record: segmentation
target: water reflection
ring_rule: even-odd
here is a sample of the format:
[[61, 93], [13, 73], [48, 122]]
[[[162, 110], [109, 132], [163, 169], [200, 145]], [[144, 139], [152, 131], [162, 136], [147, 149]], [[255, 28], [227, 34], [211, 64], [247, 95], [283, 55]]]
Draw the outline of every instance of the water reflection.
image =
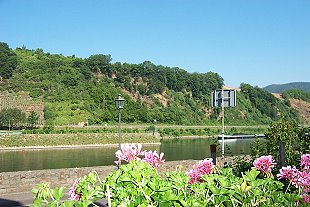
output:
[[[160, 150], [165, 153], [165, 158], [167, 161], [193, 159], [200, 160], [211, 156], [210, 147], [211, 144], [217, 144], [217, 155], [220, 156], [221, 150], [221, 141], [217, 141], [213, 139], [196, 138], [194, 139], [182, 139], [166, 140], [161, 142]], [[253, 143], [254, 139], [230, 139], [225, 141], [225, 155], [233, 155], [250, 154], [251, 150], [250, 149], [251, 143]]]
[[[113, 165], [116, 159], [115, 154], [118, 148], [117, 146], [113, 146], [109, 147], [105, 146], [106, 147], [79, 148], [50, 149], [30, 149], [14, 151], [0, 151], [0, 172], [23, 171], [46, 169], [70, 168], [83, 167]], [[143, 150], [153, 150], [159, 151], [159, 145], [152, 145], [148, 146], [143, 146]]]
[[[55, 149], [33, 150], [4, 151], [0, 151], [0, 172], [25, 171], [32, 170], [65, 168], [86, 167], [95, 166], [114, 165], [115, 157], [115, 153], [117, 150], [117, 146], [111, 146], [109, 147], [77, 148]], [[154, 150], [165, 153], [164, 159], [168, 161], [192, 159], [200, 160], [210, 156], [210, 144], [216, 143], [218, 146], [217, 150], [219, 157], [221, 152], [221, 142], [213, 139], [199, 138], [193, 139], [185, 139], [163, 140], [160, 145], [155, 145], [143, 146], [142, 150]], [[236, 140], [225, 140], [225, 155], [231, 155], [250, 154], [250, 146], [254, 139], [240, 139]]]
[[198, 159], [196, 160], [207, 158], [205, 157], [210, 157], [210, 144], [216, 143], [215, 142], [215, 140], [209, 139], [204, 139], [197, 138], [193, 139], [182, 139], [166, 140], [162, 141], [160, 147], [160, 151], [164, 152], [165, 154], [165, 159], [168, 161], [177, 160]]

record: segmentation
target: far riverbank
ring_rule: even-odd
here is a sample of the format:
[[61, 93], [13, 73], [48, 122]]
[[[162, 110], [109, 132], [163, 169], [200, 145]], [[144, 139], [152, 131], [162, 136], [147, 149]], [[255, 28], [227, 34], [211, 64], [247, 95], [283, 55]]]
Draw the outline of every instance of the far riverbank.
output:
[[[93, 146], [118, 145], [118, 134], [115, 127], [109, 126], [111, 127], [96, 128], [90, 127], [59, 129], [55, 129], [48, 131], [41, 129], [14, 131], [10, 131], [10, 133], [4, 133], [0, 135], [0, 150], [9, 149], [21, 149], [27, 147], [36, 149], [44, 147], [53, 148], [83, 147], [86, 146], [92, 147]], [[164, 139], [189, 139], [202, 138], [211, 139], [216, 138], [221, 133], [221, 129], [217, 127], [189, 126], [155, 126], [147, 128], [140, 126], [142, 128], [136, 128], [132, 126], [124, 126], [122, 130], [121, 139], [121, 143], [159, 143]], [[266, 127], [261, 126], [235, 127], [229, 126], [225, 128], [225, 135], [242, 134], [253, 134], [264, 133]]]
[[[78, 133], [74, 134], [31, 134], [9, 135], [0, 135], [0, 150], [9, 149], [38, 148], [47, 147], [51, 148], [54, 147], [58, 148], [65, 147], [80, 147], [91, 146], [118, 145], [118, 133], [93, 133], [89, 134], [85, 133]], [[151, 133], [122, 133], [121, 140], [122, 138], [122, 143], [146, 143], [151, 144], [156, 143], [160, 143], [160, 137]]]
[[[98, 144], [94, 145], [67, 145], [49, 146], [36, 146], [18, 147], [4, 147], [0, 148], [0, 150], [6, 151], [23, 150], [32, 150], [49, 149], [63, 149], [80, 148], [92, 148], [109, 147], [118, 147], [118, 144]], [[144, 146], [160, 145], [161, 143], [159, 142], [157, 143], [143, 143]]]

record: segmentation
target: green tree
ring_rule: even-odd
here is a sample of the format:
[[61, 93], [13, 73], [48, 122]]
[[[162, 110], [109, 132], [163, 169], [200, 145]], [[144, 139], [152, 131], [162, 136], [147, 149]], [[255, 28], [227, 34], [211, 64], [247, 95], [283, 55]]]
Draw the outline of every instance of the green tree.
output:
[[5, 79], [7, 79], [11, 77], [13, 73], [13, 72], [16, 68], [17, 64], [17, 58], [15, 53], [9, 47], [6, 43], [0, 42], [0, 76]]
[[288, 99], [296, 99], [303, 100], [307, 102], [310, 102], [310, 92], [304, 91], [300, 89], [290, 89], [292, 90], [287, 90], [282, 93], [283, 98]]
[[3, 126], [10, 128], [11, 127], [21, 126], [24, 124], [26, 116], [20, 109], [14, 108], [10, 108], [8, 109], [4, 109], [0, 111], [0, 124], [3, 128]]
[[282, 121], [273, 122], [270, 126], [265, 133], [266, 138], [264, 143], [257, 143], [255, 151], [255, 156], [258, 157], [264, 155], [271, 155], [277, 160], [279, 160], [279, 145], [281, 141], [285, 143], [285, 153], [286, 165], [293, 166], [298, 166], [301, 154], [309, 153], [310, 149], [310, 142], [308, 135], [310, 128], [306, 127], [299, 126], [296, 122], [292, 121], [286, 121], [280, 120]]
[[28, 117], [27, 120], [27, 122], [31, 128], [35, 128], [37, 123], [38, 123], [39, 118], [36, 112], [32, 111]]
[[91, 72], [90, 68], [87, 66], [83, 65], [82, 67], [81, 65], [80, 71], [83, 76], [85, 80], [90, 80], [92, 78], [93, 74]]
[[112, 68], [110, 63], [112, 60], [111, 55], [95, 54], [97, 55], [91, 55], [86, 61], [86, 65], [94, 72], [100, 72], [109, 76], [111, 76], [112, 72]]

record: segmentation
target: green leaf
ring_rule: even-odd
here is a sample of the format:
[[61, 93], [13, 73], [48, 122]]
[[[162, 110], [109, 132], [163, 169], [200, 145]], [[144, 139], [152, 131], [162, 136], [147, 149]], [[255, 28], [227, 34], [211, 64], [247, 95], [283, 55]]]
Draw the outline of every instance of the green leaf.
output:
[[159, 207], [171, 207], [171, 203], [169, 202], [160, 202], [159, 205]]
[[221, 174], [224, 176], [230, 176], [234, 173], [232, 173], [232, 168], [222, 168], [221, 170]]
[[42, 200], [37, 198], [37, 200], [36, 198], [33, 202], [33, 206], [32, 204], [31, 207], [41, 207], [42, 205]]
[[244, 178], [245, 180], [249, 182], [249, 181], [253, 181], [256, 180], [256, 179], [259, 174], [261, 172], [255, 169], [252, 169], [252, 170], [245, 173]]
[[220, 189], [212, 185], [210, 186], [208, 186], [208, 187], [212, 193], [217, 195], [218, 194], [220, 193]]
[[67, 200], [63, 202], [60, 206], [61, 207], [74, 207], [75, 203], [75, 201], [69, 201]]
[[61, 188], [56, 188], [51, 191], [53, 196], [55, 200], [59, 201], [63, 196], [64, 198], [64, 191], [65, 187], [59, 187]]
[[228, 178], [223, 177], [219, 177], [218, 180], [220, 182], [221, 186], [226, 187], [230, 184], [229, 183], [227, 179]]

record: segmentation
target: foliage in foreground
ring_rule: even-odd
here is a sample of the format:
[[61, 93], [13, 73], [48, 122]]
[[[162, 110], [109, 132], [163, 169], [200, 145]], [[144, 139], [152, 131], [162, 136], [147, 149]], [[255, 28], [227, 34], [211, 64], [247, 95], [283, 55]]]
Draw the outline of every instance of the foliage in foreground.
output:
[[284, 121], [283, 120], [276, 122], [272, 123], [265, 133], [265, 140], [261, 143], [258, 139], [252, 149], [252, 155], [256, 157], [268, 154], [273, 156], [277, 160], [279, 160], [279, 141], [283, 142], [285, 145], [285, 153], [286, 165], [297, 166], [299, 163], [300, 158], [302, 154], [310, 153], [310, 137], [309, 135], [310, 131], [310, 127], [305, 127], [299, 126], [296, 122], [292, 121]]
[[[257, 159], [253, 162], [254, 167], [251, 170], [241, 173], [241, 177], [235, 176], [231, 168], [223, 168], [219, 169], [214, 166], [211, 159], [206, 159], [194, 165], [192, 171], [185, 173], [179, 169], [172, 172], [167, 172], [162, 178], [157, 172], [156, 167], [164, 161], [156, 152], [145, 152], [141, 151], [141, 145], [123, 145], [121, 149], [115, 153], [118, 158], [117, 165], [124, 161], [130, 162], [125, 165], [121, 165], [118, 170], [111, 172], [102, 182], [96, 172], [92, 172], [82, 178], [77, 179], [70, 189], [70, 198], [66, 201], [63, 187], [50, 189], [47, 184], [40, 184], [33, 192], [35, 196], [33, 207], [40, 206], [60, 206], [64, 207], [79, 206], [87, 206], [91, 205], [96, 206], [96, 202], [101, 199], [105, 199], [109, 206], [127, 206], [132, 207], [136, 206], [145, 207], [157, 206], [164, 207], [175, 206], [179, 207], [184, 206], [266, 206], [305, 206], [309, 205], [310, 174], [309, 170], [310, 166], [310, 155], [308, 154], [302, 157], [301, 167], [300, 171], [295, 168], [294, 174], [289, 172], [287, 168], [283, 168], [278, 175], [279, 178], [286, 180], [291, 184], [284, 190], [284, 184], [273, 177], [272, 170], [276, 164], [273, 160], [271, 156], [264, 156]], [[138, 157], [142, 155], [146, 156], [143, 159]]]

